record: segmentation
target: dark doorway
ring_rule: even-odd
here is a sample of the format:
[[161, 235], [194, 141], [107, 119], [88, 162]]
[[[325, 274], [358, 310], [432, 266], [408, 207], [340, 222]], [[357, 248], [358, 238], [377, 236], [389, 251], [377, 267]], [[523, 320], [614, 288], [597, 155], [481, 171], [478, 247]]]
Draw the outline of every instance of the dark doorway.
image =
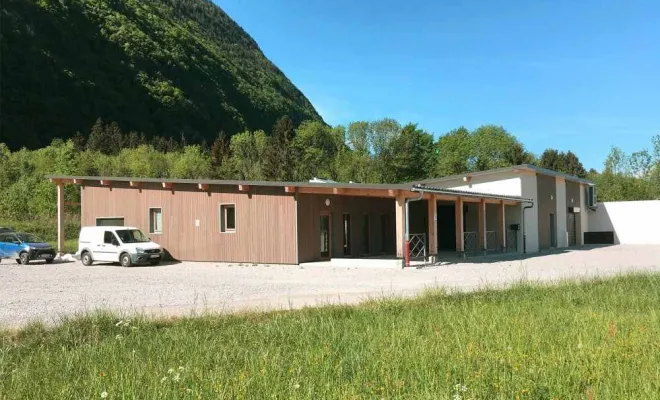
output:
[[363, 253], [368, 255], [371, 251], [370, 240], [370, 219], [369, 214], [364, 214], [363, 219], [363, 227], [362, 225], [363, 233]]
[[390, 241], [391, 236], [390, 232], [391, 232], [390, 218], [389, 214], [381, 214], [381, 253], [389, 253], [391, 248]]
[[438, 205], [437, 210], [437, 226], [438, 250], [451, 251], [456, 251], [456, 237], [455, 214], [455, 205]]
[[328, 214], [320, 215], [320, 254], [321, 258], [326, 259], [330, 259], [330, 217]]
[[551, 213], [550, 214], [550, 220], [549, 218], [550, 226], [550, 247], [555, 248], [557, 247], [557, 236], [556, 225], [555, 214]]
[[351, 223], [350, 214], [343, 214], [343, 250], [344, 256], [351, 256]]

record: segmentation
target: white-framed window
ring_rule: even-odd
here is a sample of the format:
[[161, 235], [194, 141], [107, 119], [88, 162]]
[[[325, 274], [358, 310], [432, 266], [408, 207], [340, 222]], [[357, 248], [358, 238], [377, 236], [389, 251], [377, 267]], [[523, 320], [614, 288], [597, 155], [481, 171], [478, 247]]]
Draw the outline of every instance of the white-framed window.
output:
[[153, 207], [149, 209], [149, 233], [154, 234], [158, 234], [162, 233], [163, 229], [162, 212], [162, 208], [158, 207], [159, 208]]
[[220, 204], [220, 231], [223, 233], [232, 233], [236, 231], [236, 211], [235, 204]]

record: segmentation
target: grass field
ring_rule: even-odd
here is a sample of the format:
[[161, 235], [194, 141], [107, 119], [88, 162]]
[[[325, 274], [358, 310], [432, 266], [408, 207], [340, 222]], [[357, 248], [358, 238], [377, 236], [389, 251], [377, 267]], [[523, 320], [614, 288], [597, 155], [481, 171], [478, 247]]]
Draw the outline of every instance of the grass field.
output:
[[607, 280], [542, 287], [523, 285], [504, 291], [485, 291], [468, 294], [429, 293], [417, 299], [372, 301], [356, 307], [340, 306], [285, 312], [258, 313], [232, 316], [205, 316], [165, 320], [127, 319], [105, 314], [68, 319], [49, 329], [36, 323], [21, 330], [0, 332], [0, 398], [138, 398], [142, 399], [199, 398], [330, 398], [527, 399], [656, 399], [660, 390], [660, 275], [636, 275]]

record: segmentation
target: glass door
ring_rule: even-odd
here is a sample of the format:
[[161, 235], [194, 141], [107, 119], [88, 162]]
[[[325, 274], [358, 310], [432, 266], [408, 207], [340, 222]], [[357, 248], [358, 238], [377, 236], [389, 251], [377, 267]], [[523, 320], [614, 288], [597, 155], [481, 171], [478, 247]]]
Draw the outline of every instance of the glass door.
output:
[[326, 214], [320, 216], [320, 254], [321, 258], [330, 259], [330, 216]]

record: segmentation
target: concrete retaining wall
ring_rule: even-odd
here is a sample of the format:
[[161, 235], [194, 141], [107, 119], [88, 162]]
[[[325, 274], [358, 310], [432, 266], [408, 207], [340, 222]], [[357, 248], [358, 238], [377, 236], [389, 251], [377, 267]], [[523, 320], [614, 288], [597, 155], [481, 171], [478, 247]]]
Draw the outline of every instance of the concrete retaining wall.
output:
[[616, 244], [660, 244], [660, 200], [654, 200], [652, 201], [632, 201], [599, 203], [596, 211], [589, 210], [585, 210], [588, 217], [588, 231], [593, 232], [610, 231], [614, 231], [614, 239]]

